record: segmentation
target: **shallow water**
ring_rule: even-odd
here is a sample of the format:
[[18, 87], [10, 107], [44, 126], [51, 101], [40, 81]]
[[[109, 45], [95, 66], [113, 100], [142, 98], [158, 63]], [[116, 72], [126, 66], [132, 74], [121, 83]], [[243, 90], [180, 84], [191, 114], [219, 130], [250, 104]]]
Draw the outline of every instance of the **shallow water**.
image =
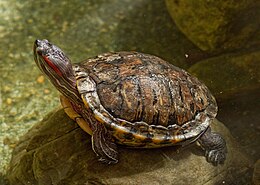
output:
[[[133, 50], [156, 55], [169, 61], [180, 67], [187, 69], [198, 61], [209, 58], [213, 55], [202, 51], [184, 36], [175, 25], [170, 16], [163, 1], [141, 0], [124, 0], [118, 1], [114, 0], [82, 1], [78, 0], [72, 4], [64, 1], [30, 1], [0, 0], [0, 75], [0, 93], [0, 126], [1, 130], [0, 137], [0, 176], [4, 176], [10, 160], [12, 150], [22, 135], [45, 115], [59, 105], [58, 92], [39, 71], [34, 62], [32, 51], [34, 39], [48, 39], [64, 50], [74, 63], [89, 57], [108, 51]], [[246, 90], [235, 96], [230, 92], [223, 95], [216, 93], [219, 98], [220, 111], [218, 117], [231, 131], [255, 162], [259, 157], [260, 123], [259, 112], [260, 106], [259, 83], [251, 90]], [[237, 78], [236, 73], [227, 75], [232, 78]], [[236, 52], [244, 52], [243, 49]], [[258, 51], [259, 47], [253, 49]]]

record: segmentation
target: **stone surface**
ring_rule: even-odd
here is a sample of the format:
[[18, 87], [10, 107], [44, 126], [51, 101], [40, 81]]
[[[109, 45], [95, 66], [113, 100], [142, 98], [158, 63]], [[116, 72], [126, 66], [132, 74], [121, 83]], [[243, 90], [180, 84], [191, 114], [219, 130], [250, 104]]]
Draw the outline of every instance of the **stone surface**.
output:
[[227, 1], [223, 0], [218, 1], [210, 0], [166, 0], [168, 10], [178, 27], [191, 41], [203, 50], [209, 51], [222, 50], [229, 50], [247, 47], [253, 43], [255, 44], [259, 44], [259, 40], [255, 42], [255, 36], [259, 38], [256, 32], [259, 32], [260, 3], [256, 0], [231, 0]]
[[188, 71], [192, 74], [196, 76], [202, 81], [206, 84], [213, 93], [218, 96], [223, 96], [223, 94], [228, 93], [232, 91], [240, 91], [240, 89], [255, 88], [260, 86], [260, 49], [255, 51], [234, 53], [226, 54], [200, 61], [189, 68]]
[[13, 156], [7, 176], [11, 185], [30, 184], [42, 184], [47, 185], [52, 184], [56, 185], [77, 184], [173, 184], [184, 185], [188, 184], [199, 185], [204, 184], [208, 185], [215, 184], [228, 184], [232, 183], [243, 184], [250, 181], [251, 177], [248, 175], [251, 169], [251, 162], [239, 149], [239, 144], [235, 142], [230, 133], [221, 122], [214, 121], [212, 128], [223, 135], [227, 141], [228, 151], [228, 155], [225, 164], [216, 167], [206, 162], [201, 149], [195, 144], [182, 148], [176, 148], [170, 147], [166, 148], [145, 150], [139, 149], [131, 149], [119, 146], [120, 160], [118, 164], [108, 166], [97, 161], [97, 159], [91, 148], [90, 136], [85, 133], [72, 121], [68, 118], [62, 109], [51, 112], [44, 120], [35, 125], [21, 140], [13, 152]]

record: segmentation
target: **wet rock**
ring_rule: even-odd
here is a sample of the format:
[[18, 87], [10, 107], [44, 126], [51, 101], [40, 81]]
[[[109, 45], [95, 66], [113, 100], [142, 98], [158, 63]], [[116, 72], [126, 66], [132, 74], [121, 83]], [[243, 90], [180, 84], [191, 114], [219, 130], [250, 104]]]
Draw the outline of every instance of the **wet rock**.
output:
[[157, 149], [144, 150], [138, 149], [131, 149], [119, 146], [120, 160], [118, 164], [108, 166], [97, 161], [97, 159], [91, 148], [91, 143], [90, 136], [85, 133], [72, 121], [68, 118], [62, 109], [51, 112], [44, 120], [35, 125], [21, 140], [14, 150], [7, 176], [11, 184], [42, 184], [46, 185], [53, 184], [71, 184], [171, 184], [176, 184], [180, 185], [192, 184], [197, 185], [204, 184], [208, 185], [225, 183], [230, 184], [234, 182], [240, 184], [248, 180], [251, 162], [238, 148], [239, 144], [235, 142], [230, 133], [221, 122], [215, 121], [212, 126], [214, 130], [219, 132], [226, 138], [228, 149], [228, 155], [224, 165], [220, 165], [216, 167], [206, 162], [202, 151], [197, 145], [193, 144], [186, 147], [177, 149], [172, 147]]
[[203, 50], [208, 51], [237, 49], [238, 48], [249, 46], [250, 44], [249, 40], [255, 43], [255, 37], [251, 37], [254, 35], [257, 36], [256, 32], [259, 28], [259, 19], [260, 13], [259, 9], [260, 5], [259, 1], [253, 0], [237, 0], [227, 1], [223, 0], [219, 1], [207, 0], [209, 1], [199, 0], [165, 0], [170, 14], [179, 28], [191, 41]]
[[189, 72], [197, 77], [206, 84], [213, 93], [218, 96], [223, 96], [223, 94], [228, 93], [232, 91], [240, 91], [240, 89], [255, 88], [260, 86], [260, 50], [256, 51], [240, 53], [235, 53], [227, 54], [204, 60], [195, 64], [188, 69]]

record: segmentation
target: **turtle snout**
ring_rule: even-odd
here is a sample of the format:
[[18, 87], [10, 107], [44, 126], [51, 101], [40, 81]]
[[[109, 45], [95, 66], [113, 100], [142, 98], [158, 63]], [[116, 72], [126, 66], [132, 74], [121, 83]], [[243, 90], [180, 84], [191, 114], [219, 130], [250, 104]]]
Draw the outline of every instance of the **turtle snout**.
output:
[[36, 39], [35, 42], [36, 47], [41, 47], [45, 45], [48, 45], [46, 46], [50, 45], [49, 41], [45, 39], [42, 40]]
[[53, 53], [53, 46], [49, 41], [45, 39], [43, 40], [37, 40], [39, 39], [35, 40], [34, 44], [34, 48], [37, 53], [41, 55], [46, 55], [50, 53]]

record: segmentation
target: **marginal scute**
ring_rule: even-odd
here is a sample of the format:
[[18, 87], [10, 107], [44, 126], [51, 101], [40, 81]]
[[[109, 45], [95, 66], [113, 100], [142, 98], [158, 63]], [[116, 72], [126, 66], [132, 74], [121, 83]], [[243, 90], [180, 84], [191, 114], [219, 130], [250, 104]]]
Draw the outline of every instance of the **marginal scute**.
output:
[[94, 118], [105, 125], [113, 134], [115, 140], [119, 143], [137, 147], [157, 147], [171, 145], [179, 143], [189, 142], [203, 133], [207, 128], [212, 120], [216, 116], [217, 108], [215, 100], [205, 85], [201, 83], [194, 77], [190, 76], [187, 72], [172, 65], [157, 57], [135, 52], [120, 52], [116, 53], [106, 53], [81, 63], [74, 68], [77, 81], [77, 87], [85, 105], [91, 110]]

